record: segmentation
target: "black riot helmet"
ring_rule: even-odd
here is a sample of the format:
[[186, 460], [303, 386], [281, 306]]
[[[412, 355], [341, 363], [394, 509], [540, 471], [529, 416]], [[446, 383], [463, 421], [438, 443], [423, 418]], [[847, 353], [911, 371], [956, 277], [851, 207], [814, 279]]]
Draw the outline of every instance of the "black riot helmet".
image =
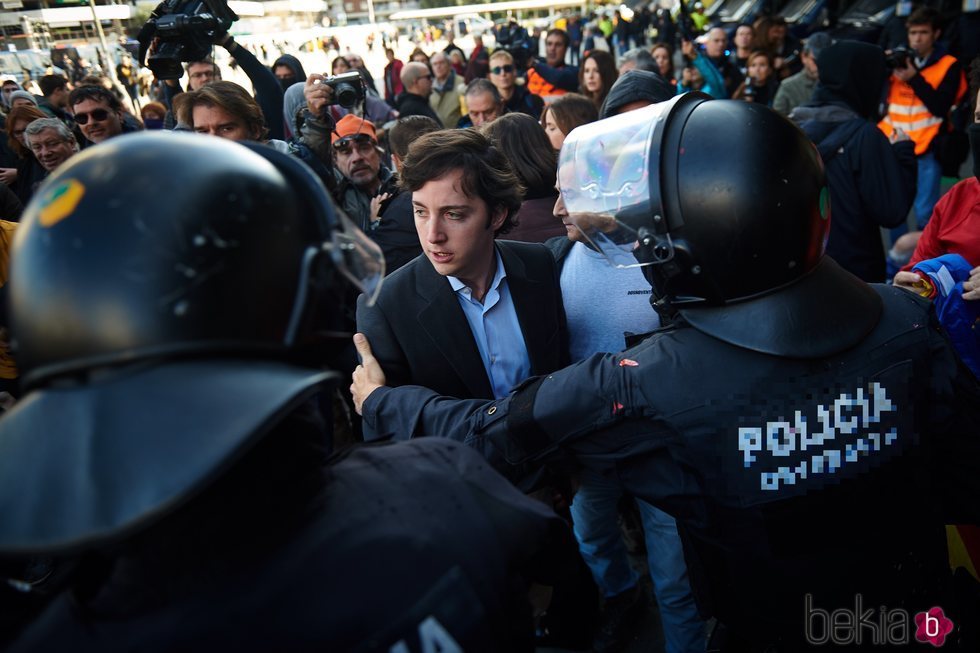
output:
[[384, 262], [379, 249], [337, 210], [316, 175], [299, 160], [265, 146], [190, 134], [125, 135], [73, 157], [40, 188], [25, 212], [13, 246], [9, 278], [11, 330], [29, 391], [0, 422], [0, 554], [85, 547], [147, 527], [208, 487], [251, 448], [298, 409], [310, 407], [339, 376], [305, 355], [324, 333], [334, 336], [331, 318], [340, 312], [339, 298], [351, 281], [367, 293], [382, 280]]
[[209, 352], [280, 352], [311, 342], [341, 307], [331, 304], [330, 292], [342, 286], [339, 273], [360, 284], [376, 286], [383, 272], [381, 253], [340, 214], [315, 176], [298, 160], [264, 145], [245, 146], [221, 139], [178, 134], [140, 134], [90, 150], [74, 158], [46, 183], [25, 213], [10, 274], [12, 328], [25, 381], [30, 387], [62, 374], [141, 359]]
[[591, 242], [618, 266], [643, 266], [659, 301], [669, 305], [694, 327], [733, 344], [768, 353], [800, 357], [823, 356], [850, 346], [872, 329], [880, 314], [880, 301], [874, 291], [824, 257], [831, 213], [822, 163], [815, 148], [799, 129], [767, 107], [744, 102], [713, 100], [704, 94], [690, 93], [659, 104], [580, 127], [568, 134], [560, 156], [559, 183], [566, 208]]

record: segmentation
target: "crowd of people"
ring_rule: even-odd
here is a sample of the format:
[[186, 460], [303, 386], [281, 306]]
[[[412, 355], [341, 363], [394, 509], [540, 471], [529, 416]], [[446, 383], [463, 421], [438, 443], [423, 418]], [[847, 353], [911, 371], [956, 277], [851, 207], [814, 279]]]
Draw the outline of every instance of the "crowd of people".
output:
[[[640, 577], [629, 557], [622, 522], [637, 522], [668, 653], [723, 651], [792, 651], [804, 635], [803, 603], [779, 604], [814, 588], [825, 602], [846, 598], [825, 578], [849, 549], [804, 527], [807, 518], [835, 519], [865, 538], [855, 551], [885, 550], [875, 564], [839, 563], [885, 605], [896, 577], [939, 601], [950, 597], [933, 556], [891, 577], [907, 561], [888, 538], [910, 538], [912, 555], [934, 554], [939, 539], [889, 523], [893, 509], [871, 518], [847, 504], [901, 488], [920, 442], [895, 448], [898, 463], [843, 474], [829, 486], [808, 482], [806, 461], [762, 476], [762, 490], [797, 485], [776, 499], [722, 470], [732, 458], [702, 428], [713, 420], [737, 420], [739, 469], [764, 458], [775, 465], [807, 437], [801, 398], [897, 413], [881, 422], [930, 443], [942, 424], [937, 461], [953, 450], [972, 471], [977, 445], [958, 439], [975, 414], [980, 352], [980, 64], [948, 53], [938, 12], [922, 6], [904, 18], [909, 53], [816, 33], [797, 43], [782, 18], [766, 16], [733, 32], [703, 24], [701, 39], [685, 39], [665, 12], [569, 20], [536, 39], [514, 21], [500, 26], [491, 50], [478, 34], [469, 53], [453, 42], [433, 51], [430, 31], [405, 62], [385, 39], [387, 66], [372, 72], [354, 50], [335, 56], [330, 73], [309, 73], [288, 52], [267, 66], [227, 33], [214, 37], [252, 81], [252, 90], [223, 79], [213, 59], [185, 63], [186, 85], [160, 81], [159, 98], [133, 113], [136, 71], [121, 63], [127, 98], [102, 79], [44, 76], [35, 96], [11, 78], [1, 82], [0, 220], [4, 262], [24, 206], [32, 216], [20, 258], [36, 280], [14, 290], [2, 324], [39, 329], [0, 355], [0, 386], [9, 415], [0, 418], [0, 439], [55, 424], [38, 414], [54, 387], [103, 383], [92, 370], [171, 353], [166, 337], [184, 338], [174, 352], [198, 392], [230, 375], [193, 366], [194, 341], [280, 341], [292, 349], [306, 334], [357, 332], [354, 342], [301, 352], [340, 375], [340, 388], [310, 396], [330, 376], [293, 373], [262, 361], [283, 391], [264, 399], [244, 381], [237, 399], [255, 399], [253, 421], [302, 405], [319, 416], [300, 415], [306, 436], [325, 414], [333, 423], [328, 442], [260, 445], [237, 481], [206, 492], [197, 513], [163, 525], [160, 545], [141, 539], [126, 571], [105, 550], [64, 570], [62, 554], [16, 559], [37, 540], [43, 552], [110, 533], [114, 546], [140, 517], [193, 494], [253, 432], [245, 428], [167, 491], [146, 480], [135, 503], [81, 511], [77, 520], [20, 534], [0, 533], [0, 567], [10, 580], [49, 589], [4, 597], [0, 637], [30, 651], [68, 642], [95, 649], [133, 644], [152, 631], [170, 646], [211, 641], [208, 623], [172, 612], [196, 581], [180, 573], [149, 599], [136, 586], [161, 581], [175, 566], [151, 564], [255, 476], [265, 456], [298, 456], [347, 444], [445, 435], [474, 447], [522, 492], [489, 473], [478, 457], [443, 444], [356, 451], [339, 466], [368, 484], [422, 459], [436, 482], [450, 483], [435, 461], [464, 456], [452, 476], [474, 474], [458, 501], [488, 518], [437, 549], [450, 560], [475, 538], [502, 540], [492, 560], [501, 578], [464, 582], [448, 574], [437, 588], [410, 572], [411, 582], [434, 591], [409, 618], [422, 646], [439, 641], [440, 650], [510, 650], [547, 645], [607, 652], [625, 648], [648, 608]], [[265, 288], [261, 274], [294, 263], [305, 271], [291, 307], [256, 290], [255, 311], [240, 314], [231, 285], [206, 297], [215, 306], [197, 314], [188, 288], [167, 293], [168, 326], [155, 329], [134, 318], [128, 333], [73, 312], [113, 307], [81, 307], [45, 287], [38, 228], [56, 225], [80, 206], [122, 224], [125, 211], [152, 201], [199, 237], [200, 258], [176, 266], [191, 278], [251, 264], [247, 279]], [[361, 615], [368, 605], [332, 605], [323, 629], [281, 641], [302, 647], [322, 636], [345, 649], [415, 651], [397, 619], [387, 633]], [[736, 318], [749, 328], [729, 332], [731, 321], [686, 303], [692, 296], [711, 306], [762, 306]], [[307, 534], [298, 514], [266, 504], [261, 517], [283, 532]], [[518, 619], [514, 586], [532, 580], [551, 589]], [[237, 503], [214, 550], [249, 534], [244, 504]], [[106, 247], [99, 255], [126, 267], [119, 277], [155, 278], [158, 272]], [[922, 335], [930, 306], [914, 297], [929, 298], [967, 373], [936, 333]], [[558, 447], [582, 428], [608, 428], [615, 417], [614, 437]], [[954, 617], [960, 651], [976, 643], [968, 607]], [[39, 305], [58, 296], [77, 340], [37, 320], [59, 320], [59, 312]], [[940, 195], [942, 173], [957, 170], [971, 154], [975, 173]], [[269, 629], [287, 624], [298, 598], [317, 595], [311, 582], [284, 603]], [[367, 518], [384, 521], [387, 494], [370, 500], [352, 492]], [[210, 220], [233, 214], [265, 226], [266, 237]], [[386, 280], [378, 293], [368, 277], [382, 272], [374, 263], [348, 261], [351, 251], [384, 259]], [[331, 320], [318, 321], [307, 297], [320, 293], [334, 303]], [[771, 527], [814, 538], [796, 553]], [[333, 266], [357, 287], [326, 293], [340, 282], [315, 266]], [[760, 229], [735, 232], [723, 215], [727, 208]], [[45, 255], [81, 261], [70, 238]], [[948, 503], [955, 519], [975, 520], [963, 496]], [[156, 311], [119, 290], [119, 310]], [[425, 510], [400, 504], [405, 534]], [[335, 568], [311, 562], [312, 577], [330, 585]], [[316, 238], [334, 243], [329, 264], [317, 262]], [[203, 597], [235, 575], [222, 563]], [[114, 248], [146, 246], [132, 235], [107, 238]], [[470, 599], [483, 606], [460, 632], [457, 627]], [[768, 610], [776, 626], [761, 633], [750, 622]], [[449, 520], [454, 507], [433, 499], [432, 514]], [[285, 485], [294, 470], [283, 462], [270, 477]], [[890, 348], [910, 352], [907, 366], [880, 353]], [[202, 430], [167, 418], [160, 423], [202, 437]], [[516, 474], [544, 451], [549, 465]], [[69, 586], [75, 605], [48, 602]], [[495, 499], [481, 501], [480, 482], [496, 487]], [[853, 433], [837, 411], [832, 432]], [[74, 509], [66, 498], [52, 513], [62, 519]], [[133, 385], [181, 382], [164, 374]], [[103, 282], [87, 271], [72, 287]], [[656, 332], [628, 356], [612, 355]], [[744, 419], [761, 419], [770, 430], [755, 432]], [[822, 373], [819, 391], [800, 383]], [[117, 178], [105, 180], [105, 162], [114, 162]], [[192, 620], [186, 640], [170, 634]], [[222, 619], [248, 613], [238, 602]], [[249, 145], [237, 150], [204, 135]], [[773, 382], [771, 398], [750, 395]], [[155, 474], [149, 457], [133, 468]], [[278, 539], [260, 533], [264, 552]], [[424, 492], [413, 477], [403, 492]], [[31, 523], [23, 508], [10, 523]], [[234, 263], [220, 261], [242, 242]]]

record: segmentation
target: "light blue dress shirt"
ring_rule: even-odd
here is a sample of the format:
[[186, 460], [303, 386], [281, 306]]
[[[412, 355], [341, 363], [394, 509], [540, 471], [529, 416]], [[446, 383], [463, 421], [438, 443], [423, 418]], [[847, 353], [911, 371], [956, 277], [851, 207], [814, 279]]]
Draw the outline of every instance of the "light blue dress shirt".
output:
[[531, 368], [529, 356], [514, 304], [506, 279], [506, 274], [500, 254], [495, 249], [496, 261], [496, 272], [482, 304], [475, 299], [470, 288], [457, 278], [447, 276], [467, 320], [478, 349], [495, 397], [499, 399], [507, 395], [512, 387], [530, 376]]

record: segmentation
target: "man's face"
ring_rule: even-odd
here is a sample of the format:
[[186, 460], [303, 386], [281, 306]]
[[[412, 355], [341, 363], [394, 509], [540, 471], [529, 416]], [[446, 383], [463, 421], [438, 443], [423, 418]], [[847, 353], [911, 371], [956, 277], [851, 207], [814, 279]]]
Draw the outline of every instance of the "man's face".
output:
[[281, 84], [287, 86], [297, 81], [295, 78], [295, 74], [289, 66], [285, 65], [279, 65], [274, 68], [274, 74]]
[[727, 45], [728, 40], [725, 31], [719, 28], [715, 28], [709, 31], [707, 39], [705, 43], [705, 52], [707, 56], [715, 58], [723, 56]]
[[750, 48], [753, 37], [753, 29], [749, 26], [740, 26], [736, 31], [734, 39], [735, 46], [744, 50]]
[[480, 127], [496, 119], [500, 114], [500, 108], [490, 92], [466, 96], [466, 100], [468, 109], [468, 114], [474, 127]]
[[122, 133], [122, 119], [119, 113], [113, 110], [105, 103], [87, 97], [73, 106], [74, 117], [84, 136], [93, 143], [100, 143], [105, 140]]
[[359, 55], [349, 54], [345, 57], [352, 67], [357, 68], [363, 68], [363, 61]]
[[425, 73], [418, 77], [413, 85], [411, 92], [427, 98], [431, 95], [433, 86], [432, 74], [427, 71]]
[[195, 105], [192, 110], [192, 119], [194, 131], [200, 134], [206, 134], [223, 138], [234, 141], [256, 140], [259, 135], [250, 130], [245, 120], [228, 112], [223, 107], [203, 105]]
[[597, 214], [588, 214], [580, 213], [575, 216], [574, 220], [570, 217], [563, 200], [560, 189], [556, 186], [559, 193], [553, 211], [554, 216], [563, 222], [568, 239], [574, 242], [588, 243], [589, 238], [585, 237], [587, 233], [591, 235], [599, 231], [606, 232], [614, 230], [617, 225], [615, 219], [609, 216], [601, 216]]
[[356, 135], [339, 139], [333, 145], [336, 158], [336, 165], [340, 172], [358, 187], [365, 189], [372, 189], [378, 182], [378, 174], [380, 170], [380, 159], [376, 141], [366, 134], [356, 134]]
[[550, 66], [558, 66], [564, 63], [567, 48], [565, 44], [565, 40], [559, 35], [555, 34], [547, 37], [545, 42], [546, 52], [546, 63]]
[[940, 34], [940, 30], [935, 30], [929, 25], [910, 25], [907, 31], [909, 44], [910, 48], [916, 52], [918, 56], [923, 57], [931, 53], [934, 45]]
[[462, 190], [462, 170], [454, 170], [438, 179], [429, 181], [412, 195], [416, 227], [421, 245], [426, 256], [440, 275], [457, 277], [471, 287], [486, 280], [493, 261], [494, 231], [499, 228], [506, 218], [506, 211], [499, 208], [491, 218], [486, 203], [481, 199], [468, 196]]
[[431, 64], [436, 78], [441, 81], [447, 78], [451, 69], [449, 62], [446, 56], [440, 53], [439, 55], [434, 55], [431, 60]]
[[52, 92], [51, 96], [48, 98], [52, 105], [59, 108], [67, 108], [70, 92], [68, 86], [66, 85], [59, 88]]
[[64, 139], [53, 129], [46, 129], [28, 138], [29, 146], [35, 157], [48, 172], [52, 172], [65, 161], [75, 153], [75, 149], [71, 141]]
[[221, 78], [215, 75], [215, 65], [207, 63], [195, 63], [190, 65], [188, 69], [189, 85], [190, 90], [198, 90], [206, 84]]
[[818, 69], [816, 63], [816, 58], [807, 50], [803, 50], [801, 53], [801, 61], [807, 76], [811, 79], [818, 79], [819, 77]]
[[513, 88], [516, 82], [516, 69], [513, 63], [502, 57], [490, 60], [490, 74], [489, 79], [499, 90], [504, 91], [508, 89]]
[[17, 90], [19, 90], [16, 83], [8, 80], [8, 81], [3, 83], [2, 88], [3, 103], [6, 105], [10, 105], [10, 95]]
[[554, 216], [560, 220], [565, 228], [568, 239], [574, 242], [586, 242], [584, 235], [580, 229], [572, 222], [563, 201], [560, 190], [553, 209]]
[[785, 25], [771, 25], [768, 30], [768, 38], [771, 43], [781, 43], [785, 40], [787, 29]]

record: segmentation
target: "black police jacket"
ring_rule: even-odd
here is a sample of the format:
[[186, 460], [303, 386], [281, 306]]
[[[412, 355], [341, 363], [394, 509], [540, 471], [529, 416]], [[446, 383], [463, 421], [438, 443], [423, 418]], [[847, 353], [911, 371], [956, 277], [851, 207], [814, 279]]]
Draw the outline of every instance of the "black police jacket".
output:
[[419, 388], [383, 388], [371, 394], [364, 404], [365, 419], [374, 419], [377, 405], [385, 404], [383, 430], [456, 434], [516, 481], [539, 461], [557, 453], [573, 454], [580, 464], [617, 476], [628, 491], [678, 518], [695, 595], [703, 615], [717, 617], [751, 650], [802, 650], [808, 635], [820, 642], [829, 626], [820, 611], [867, 609], [905, 610], [909, 620], [919, 611], [949, 603], [943, 583], [949, 577], [943, 523], [976, 523], [980, 456], [976, 435], [980, 393], [931, 319], [928, 304], [902, 290], [878, 286], [885, 308], [878, 325], [857, 346], [823, 359], [783, 358], [735, 347], [684, 325], [665, 328], [620, 355], [600, 354], [558, 372], [529, 381], [500, 402], [454, 401]]
[[[195, 500], [155, 529], [92, 553], [96, 563], [82, 563], [79, 582], [55, 598], [6, 651], [376, 651], [405, 653], [427, 651], [533, 651], [533, 628], [527, 590], [530, 579], [550, 584], [561, 577], [566, 564], [576, 566], [577, 550], [565, 524], [546, 506], [522, 495], [474, 452], [457, 443], [435, 438], [423, 441], [358, 448], [324, 468], [305, 452], [301, 466], [309, 472], [290, 479], [275, 474], [271, 489], [261, 474], [250, 477], [259, 490], [242, 492], [242, 474], [266, 469], [285, 449], [259, 449], [224, 478], [237, 477], [238, 485]], [[267, 438], [289, 439], [290, 432], [281, 430]], [[221, 512], [241, 511], [241, 522]]]

